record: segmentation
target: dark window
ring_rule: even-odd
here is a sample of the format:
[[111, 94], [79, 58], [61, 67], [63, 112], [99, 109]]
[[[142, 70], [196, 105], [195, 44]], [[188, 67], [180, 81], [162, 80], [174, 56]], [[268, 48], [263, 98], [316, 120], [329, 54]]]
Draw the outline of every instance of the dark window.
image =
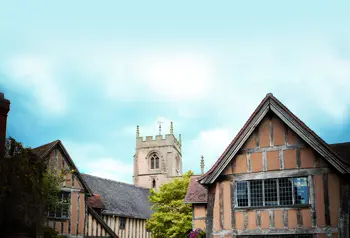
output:
[[153, 179], [152, 184], [152, 188], [155, 188], [156, 187], [156, 183], [155, 179]]
[[265, 205], [268, 206], [278, 205], [277, 190], [277, 180], [274, 179], [264, 180], [264, 187], [265, 201]]
[[120, 224], [119, 225], [119, 229], [125, 229], [126, 222], [126, 218], [124, 217], [119, 217]]
[[75, 183], [75, 176], [76, 175], [72, 174], [72, 187], [74, 187]]
[[249, 205], [248, 202], [248, 182], [242, 181], [244, 182], [237, 182], [237, 200], [238, 206], [243, 207], [247, 207]]
[[259, 180], [255, 180], [257, 181], [251, 181], [250, 183], [251, 201], [251, 206], [263, 206], [263, 192], [262, 188], [263, 181]]
[[293, 204], [292, 194], [292, 189], [293, 185], [292, 178], [281, 178], [280, 180], [279, 178], [279, 183], [280, 201], [280, 205], [289, 205]]
[[158, 169], [159, 167], [159, 158], [156, 153], [152, 153], [150, 157], [151, 169]]
[[68, 210], [69, 212], [70, 200], [70, 192], [63, 191], [58, 195], [60, 199], [60, 203], [55, 207], [49, 207], [48, 209], [47, 216], [50, 218], [68, 218], [69, 215]]
[[306, 177], [300, 177], [296, 178], [283, 178], [262, 180], [240, 181], [236, 182], [236, 191], [237, 207], [248, 207], [271, 206], [281, 206], [309, 204], [309, 194], [308, 181]]

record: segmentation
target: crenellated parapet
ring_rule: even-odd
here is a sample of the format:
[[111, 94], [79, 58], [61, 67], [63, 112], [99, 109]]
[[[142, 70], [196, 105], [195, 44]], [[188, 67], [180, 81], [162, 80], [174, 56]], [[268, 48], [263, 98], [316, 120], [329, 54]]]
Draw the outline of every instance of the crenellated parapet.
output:
[[170, 132], [170, 134], [151, 136], [140, 136], [140, 130], [139, 126], [137, 126], [136, 133], [136, 149], [139, 148], [144, 148], [158, 146], [175, 146], [180, 153], [182, 145], [181, 140], [181, 135], [180, 133], [177, 139], [173, 132], [173, 123], [171, 123]]

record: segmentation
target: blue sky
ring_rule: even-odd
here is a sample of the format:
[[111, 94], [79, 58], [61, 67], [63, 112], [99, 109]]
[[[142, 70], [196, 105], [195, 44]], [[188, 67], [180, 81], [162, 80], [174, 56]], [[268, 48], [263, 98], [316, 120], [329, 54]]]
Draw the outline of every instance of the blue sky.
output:
[[350, 28], [349, 1], [294, 1], [287, 4], [280, 1], [178, 1], [171, 3], [164, 1], [60, 1], [55, 3], [44, 1], [13, 1], [2, 1], [0, 9], [0, 88], [11, 101], [11, 111], [8, 118], [8, 134], [27, 145], [33, 147], [58, 139], [62, 141], [81, 171], [127, 182], [132, 182], [132, 159], [134, 154], [136, 125], [140, 125], [141, 136], [156, 135], [158, 119], [164, 120], [163, 131], [168, 133], [170, 121], [174, 121], [176, 135], [182, 133], [184, 171], [191, 169], [199, 173], [200, 155], [205, 155], [206, 170], [214, 163], [265, 95], [270, 91], [323, 138], [329, 143], [350, 141]]

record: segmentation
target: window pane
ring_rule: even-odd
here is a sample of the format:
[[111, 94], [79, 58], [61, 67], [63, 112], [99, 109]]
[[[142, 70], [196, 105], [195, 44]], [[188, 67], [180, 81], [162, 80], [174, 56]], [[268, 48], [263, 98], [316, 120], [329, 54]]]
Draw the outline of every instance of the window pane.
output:
[[248, 206], [248, 183], [246, 182], [237, 182], [237, 205], [241, 207], [245, 207]]
[[295, 204], [308, 204], [309, 202], [308, 189], [307, 178], [305, 177], [303, 178], [294, 178], [294, 186], [295, 200]]
[[277, 194], [277, 183], [275, 179], [268, 179], [270, 180], [265, 180], [264, 183], [265, 201], [265, 205], [267, 206], [274, 205], [278, 205]]
[[58, 205], [56, 208], [56, 210], [55, 217], [60, 218], [58, 217], [62, 217], [62, 205]]
[[263, 206], [263, 198], [262, 181], [260, 180], [256, 181], [251, 181], [250, 184], [251, 202], [251, 206]]
[[280, 201], [280, 205], [291, 205], [293, 204], [292, 193], [292, 178], [281, 178], [280, 180], [279, 178], [279, 183]]
[[159, 158], [157, 156], [156, 161], [156, 166], [154, 167], [159, 168]]
[[154, 158], [151, 158], [151, 169], [154, 169]]
[[119, 228], [121, 229], [125, 229], [126, 218], [124, 217], [120, 217], [120, 223]]

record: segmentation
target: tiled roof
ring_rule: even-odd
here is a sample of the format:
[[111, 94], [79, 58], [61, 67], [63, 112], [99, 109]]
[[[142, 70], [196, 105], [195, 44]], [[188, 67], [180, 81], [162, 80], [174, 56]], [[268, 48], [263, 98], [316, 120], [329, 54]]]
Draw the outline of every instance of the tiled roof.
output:
[[151, 214], [151, 204], [148, 200], [149, 189], [138, 187], [133, 185], [115, 181], [90, 175], [86, 174], [82, 174], [82, 176], [85, 181], [94, 193], [96, 193], [100, 195], [106, 210], [101, 213], [106, 214], [111, 214], [120, 216], [136, 218], [143, 219], [148, 219]]
[[32, 149], [32, 153], [33, 152], [39, 156], [43, 158], [44, 157], [48, 154], [51, 150], [59, 141], [60, 140], [55, 140], [55, 141], [48, 143]]
[[347, 142], [343, 143], [329, 144], [329, 145], [333, 151], [337, 153], [341, 158], [343, 161], [344, 162], [350, 165], [350, 142]]
[[105, 209], [105, 207], [99, 194], [94, 194], [94, 195], [88, 198], [88, 206], [93, 207], [91, 208]]
[[201, 176], [192, 176], [190, 180], [190, 183], [187, 192], [184, 202], [187, 203], [207, 203], [207, 199], [208, 193], [207, 189], [198, 182], [197, 179]]

